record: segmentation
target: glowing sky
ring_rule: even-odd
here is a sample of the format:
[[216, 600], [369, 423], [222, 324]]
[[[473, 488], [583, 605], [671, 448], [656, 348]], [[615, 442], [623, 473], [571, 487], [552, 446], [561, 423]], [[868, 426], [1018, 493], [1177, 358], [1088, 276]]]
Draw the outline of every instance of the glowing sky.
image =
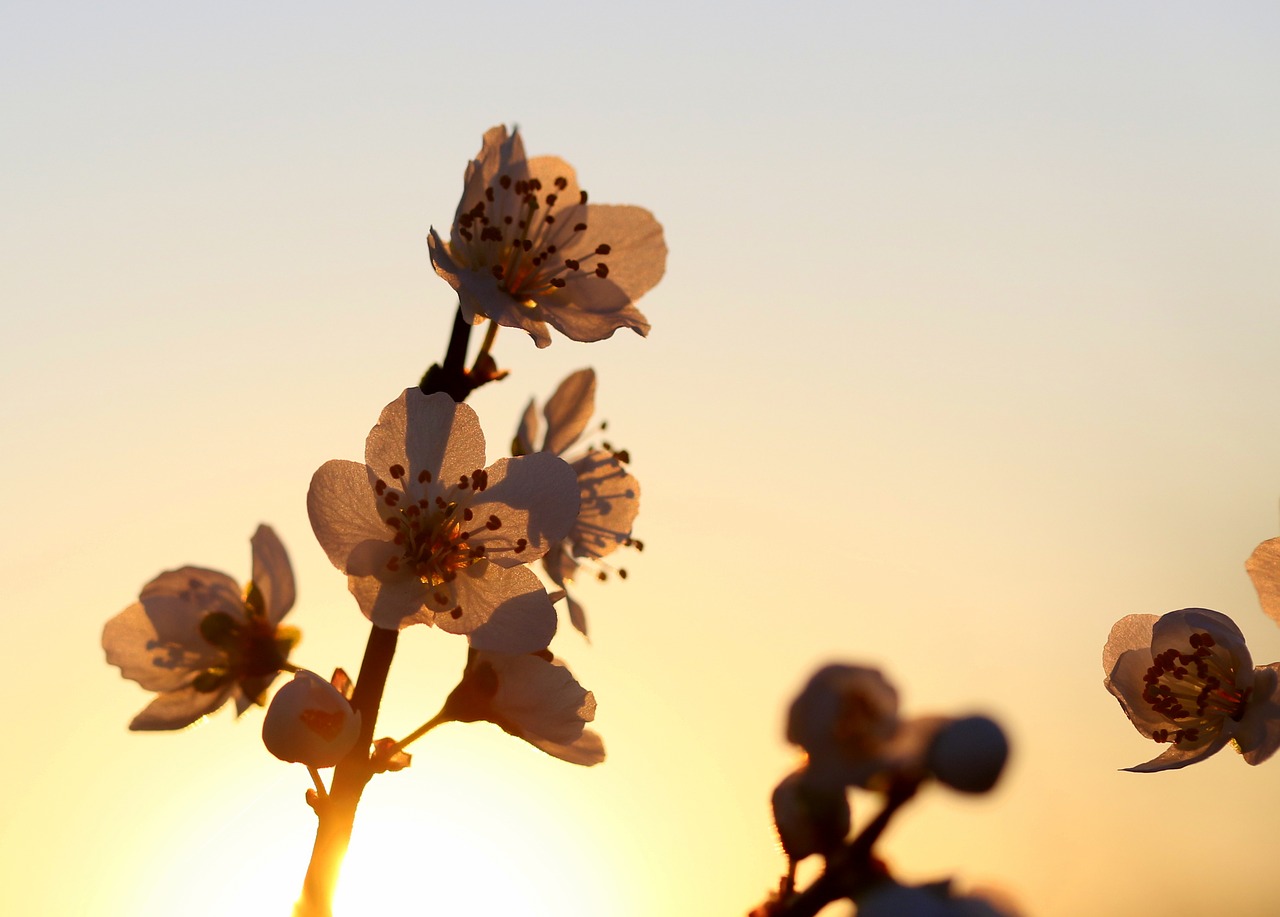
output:
[[[781, 875], [767, 798], [796, 757], [781, 739], [782, 712], [813, 667], [832, 658], [883, 664], [912, 712], [987, 710], [1008, 725], [1016, 753], [1002, 787], [982, 801], [929, 792], [891, 827], [882, 852], [907, 879], [950, 876], [1011, 891], [1032, 916], [1266, 914], [1280, 892], [1272, 852], [1280, 763], [1249, 768], [1230, 751], [1186, 771], [1142, 777], [1116, 771], [1154, 755], [1101, 686], [1100, 649], [1116, 618], [1201, 604], [1233, 615], [1261, 663], [1280, 658], [1280, 629], [1259, 612], [1242, 561], [1280, 526], [1280, 432], [1271, 403], [1279, 390], [1280, 10], [1265, 3], [765, 3], [521, 4], [127, 3], [7, 3], [1, 9], [0, 334], [4, 619], [0, 664], [8, 689], [0, 877], [5, 912], [55, 915], [286, 914], [302, 877], [312, 833], [305, 770], [273, 760], [258, 743], [261, 713], [221, 714], [182, 735], [130, 736], [124, 726], [147, 698], [101, 660], [100, 629], [156, 573], [192, 562], [246, 577], [253, 528], [269, 521], [290, 548], [299, 582], [300, 665], [356, 670], [368, 627], [311, 534], [303, 500], [312, 471], [328, 458], [358, 458], [379, 409], [442, 355], [455, 298], [427, 261], [426, 231], [450, 223], [466, 162], [491, 124], [519, 123], [531, 154], [564, 155], [596, 201], [643, 204], [663, 223], [671, 253], [665, 280], [640, 303], [654, 331], [585, 346], [558, 338], [545, 352], [505, 329], [495, 351], [512, 378], [474, 397], [496, 456], [532, 394], [544, 399], [567, 372], [592, 364], [613, 441], [630, 449], [644, 495], [628, 582], [584, 588], [593, 642], [564, 627], [554, 646], [597, 697], [609, 762], [582, 772], [483, 726], [442, 728], [419, 744], [412, 769], [377, 780], [365, 800], [344, 895], [425, 913], [570, 915], [745, 914]], [[420, 627], [402, 637], [379, 734], [405, 734], [433, 713], [462, 665], [460, 642]]]

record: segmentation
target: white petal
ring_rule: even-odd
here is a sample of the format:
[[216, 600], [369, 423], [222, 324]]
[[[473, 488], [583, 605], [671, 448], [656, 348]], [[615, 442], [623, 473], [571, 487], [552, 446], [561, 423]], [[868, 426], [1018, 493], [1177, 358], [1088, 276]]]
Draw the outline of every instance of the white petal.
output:
[[137, 731], [152, 731], [180, 729], [193, 723], [197, 720], [219, 708], [230, 696], [232, 688], [227, 686], [217, 691], [202, 692], [190, 687], [170, 692], [162, 693], [132, 720], [129, 729]]
[[499, 175], [505, 174], [516, 180], [529, 177], [529, 168], [522, 140], [517, 129], [509, 134], [504, 124], [487, 130], [483, 136], [481, 149], [474, 160], [469, 162], [464, 173], [464, 187], [455, 216], [454, 222], [455, 228], [460, 217], [484, 198], [485, 191]]
[[[637, 300], [660, 281], [665, 271], [667, 250], [661, 226], [650, 211], [638, 206], [591, 204], [584, 208], [586, 214], [562, 217], [563, 222], [586, 222], [588, 229], [575, 237], [576, 243], [563, 252], [564, 257], [584, 259], [602, 243], [610, 246], [610, 254], [597, 258], [608, 266], [607, 280], [623, 292], [627, 303]], [[589, 311], [605, 311], [603, 304], [594, 306], [583, 305]], [[596, 262], [594, 258], [586, 266], [593, 267]]]
[[390, 469], [397, 464], [406, 470], [407, 491], [416, 498], [419, 493], [417, 479], [421, 473], [428, 472], [435, 482], [457, 482], [458, 476], [485, 467], [485, 442], [476, 414], [468, 405], [455, 403], [445, 392], [426, 395], [415, 388], [404, 391], [398, 399], [387, 405], [366, 441], [365, 460], [376, 476], [391, 482]]
[[[525, 564], [537, 559], [568, 534], [578, 514], [580, 501], [576, 474], [568, 464], [550, 453], [541, 452], [521, 457], [500, 460], [488, 469], [488, 488], [474, 497], [471, 507], [477, 520], [494, 515], [501, 521], [497, 530], [482, 529], [472, 540], [485, 546], [489, 557], [496, 563], [506, 566]], [[527, 542], [527, 548], [514, 554], [514, 547], [521, 538]]]
[[538, 451], [534, 444], [539, 432], [539, 422], [534, 400], [531, 399], [526, 407], [521, 419], [515, 438], [516, 447], [512, 452], [524, 455]]
[[431, 623], [435, 615], [425, 606], [427, 589], [417, 577], [407, 572], [398, 575], [374, 576], [348, 576], [348, 589], [356, 599], [362, 612], [374, 625], [387, 630], [399, 630], [416, 623]]
[[1113, 625], [1103, 652], [1103, 667], [1105, 675], [1110, 676], [1121, 655], [1132, 650], [1144, 649], [1150, 650], [1152, 631], [1158, 616], [1146, 614], [1134, 614], [1122, 618]]
[[1181, 768], [1205, 759], [1222, 749], [1230, 740], [1230, 736], [1224, 732], [1212, 735], [1211, 740], [1195, 746], [1189, 746], [1184, 743], [1169, 746], [1165, 752], [1146, 763], [1123, 769], [1130, 772], [1148, 773]]
[[1272, 756], [1280, 747], [1280, 663], [1273, 663], [1256, 669], [1252, 695], [1249, 699], [1245, 714], [1236, 731], [1234, 738], [1247, 763], [1256, 765]]
[[1273, 538], [1258, 545], [1246, 562], [1246, 570], [1256, 590], [1263, 612], [1280, 624], [1280, 538]]
[[581, 508], [570, 535], [574, 554], [579, 557], [601, 558], [613, 552], [629, 538], [639, 509], [640, 484], [611, 454], [600, 450], [595, 450], [573, 463], [580, 490]]
[[369, 483], [368, 470], [365, 465], [343, 460], [331, 460], [320, 467], [313, 476], [307, 497], [308, 514], [317, 539], [333, 564], [344, 572], [348, 572], [349, 559], [356, 547], [367, 541], [388, 541], [392, 535], [377, 510], [376, 497]]
[[273, 624], [278, 623], [293, 606], [296, 595], [294, 576], [288, 556], [283, 545], [273, 529], [265, 525], [260, 525], [252, 538], [252, 580], [264, 597], [268, 620]]
[[526, 567], [504, 568], [489, 564], [485, 576], [468, 575], [472, 567], [465, 568], [455, 581], [458, 605], [463, 608], [463, 616], [455, 621], [437, 615], [434, 623], [450, 632], [468, 634], [471, 645], [478, 649], [510, 653], [530, 653], [546, 648], [555, 632], [558, 617], [538, 577]]
[[149, 691], [171, 691], [182, 687], [190, 678], [191, 674], [204, 668], [218, 658], [213, 647], [204, 642], [195, 627], [194, 636], [198, 644], [160, 640], [155, 626], [141, 603], [135, 603], [107, 622], [103, 632], [102, 643], [108, 663], [119, 667], [124, 678], [132, 679]]
[[1231, 618], [1219, 612], [1200, 608], [1187, 608], [1165, 614], [1153, 625], [1151, 651], [1155, 656], [1165, 649], [1176, 648], [1183, 653], [1189, 649], [1191, 634], [1199, 632], [1208, 633], [1215, 640], [1214, 655], [1230, 657], [1233, 671], [1238, 674], [1237, 684], [1247, 688], [1248, 675], [1252, 670], [1252, 659], [1242, 633]]
[[580, 736], [586, 723], [594, 719], [596, 703], [592, 694], [581, 686], [561, 660], [550, 661], [537, 654], [516, 655], [495, 653], [481, 653], [479, 657], [490, 661], [498, 677], [498, 689], [491, 702], [495, 713], [516, 726], [524, 738], [536, 736], [555, 743], [570, 744]]
[[587, 368], [575, 372], [563, 380], [545, 406], [543, 412], [548, 425], [543, 450], [560, 456], [581, 436], [594, 411], [596, 377], [593, 369]]
[[584, 766], [592, 766], [601, 762], [606, 758], [603, 742], [598, 733], [589, 729], [584, 731], [571, 743], [560, 743], [535, 737], [528, 738], [529, 742], [546, 753], [569, 763]]

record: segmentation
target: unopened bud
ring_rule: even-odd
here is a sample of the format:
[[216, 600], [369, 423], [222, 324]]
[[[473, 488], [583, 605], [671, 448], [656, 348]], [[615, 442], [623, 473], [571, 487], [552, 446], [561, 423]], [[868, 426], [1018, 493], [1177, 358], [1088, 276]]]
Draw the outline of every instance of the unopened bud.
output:
[[360, 716], [352, 710], [346, 698], [327, 681], [314, 673], [303, 670], [296, 673], [293, 679], [276, 693], [264, 718], [263, 739], [268, 750], [283, 761], [303, 763], [316, 768], [333, 766], [353, 747], [359, 735]]
[[927, 766], [939, 781], [961, 792], [982, 793], [989, 791], [998, 780], [1009, 755], [1009, 744], [1003, 729], [993, 720], [984, 716], [970, 716], [955, 720], [940, 729], [931, 743], [927, 756]]

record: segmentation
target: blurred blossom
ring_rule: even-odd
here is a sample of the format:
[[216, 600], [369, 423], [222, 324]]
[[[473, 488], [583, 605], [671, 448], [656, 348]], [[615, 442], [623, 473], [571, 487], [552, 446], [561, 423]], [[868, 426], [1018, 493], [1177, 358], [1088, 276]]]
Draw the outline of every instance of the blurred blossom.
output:
[[536, 445], [540, 425], [534, 401], [529, 402], [512, 446], [517, 456], [542, 451], [565, 457], [577, 475], [581, 507], [568, 536], [550, 549], [543, 559], [544, 568], [554, 583], [566, 591], [571, 623], [583, 634], [587, 634], [585, 610], [566, 589], [585, 561], [594, 564], [596, 577], [603, 578], [607, 575], [596, 563], [622, 546], [632, 544], [631, 530], [639, 508], [639, 483], [624, 467], [629, 453], [583, 444], [583, 434], [594, 411], [595, 372], [589, 368], [574, 372], [562, 382], [542, 410], [547, 426], [540, 446]]
[[353, 711], [346, 697], [329, 682], [313, 672], [301, 670], [275, 694], [265, 716], [262, 733], [264, 744], [271, 753], [284, 761], [301, 763], [317, 768], [335, 766], [358, 740], [361, 718], [359, 713]]
[[299, 638], [298, 630], [278, 625], [295, 601], [294, 577], [285, 549], [272, 529], [261, 524], [252, 538], [252, 579], [243, 590], [225, 573], [191, 566], [163, 573], [144, 586], [137, 601], [106, 624], [101, 641], [109, 663], [120, 667], [122, 675], [159, 694], [130, 724], [132, 730], [166, 730], [182, 728], [234, 699], [238, 715], [254, 703], [262, 703], [264, 692], [287, 662], [288, 654]]
[[545, 647], [555, 632], [556, 613], [538, 577], [526, 567], [567, 535], [577, 515], [579, 503], [576, 476], [568, 464], [548, 453], [500, 460], [485, 468], [485, 441], [474, 410], [442, 393], [428, 395], [411, 388], [386, 407], [366, 440], [366, 464], [337, 460], [327, 462], [313, 475], [307, 507], [315, 534], [334, 565], [348, 575], [348, 584], [363, 613], [378, 627], [395, 630], [416, 623], [434, 624], [451, 633], [466, 634], [474, 647], [507, 652], [530, 652]]
[[857, 917], [1020, 917], [1018, 912], [1008, 901], [998, 901], [986, 895], [955, 895], [947, 881], [918, 886], [905, 886], [889, 880], [857, 898]]
[[1187, 608], [1160, 616], [1130, 615], [1115, 623], [1103, 652], [1105, 684], [1140, 733], [1170, 747], [1156, 758], [1126, 770], [1148, 772], [1182, 767], [1208, 757], [1232, 741], [1248, 763], [1257, 765], [1269, 757], [1280, 747], [1280, 699], [1277, 688], [1280, 663], [1254, 668], [1242, 634], [1230, 618], [1213, 610]]
[[780, 842], [790, 864], [789, 876], [794, 877], [794, 864], [813, 854], [828, 855], [842, 846], [849, 833], [851, 825], [851, 813], [846, 788], [832, 787], [808, 779], [808, 771], [802, 768], [785, 777], [772, 794], [773, 815]]
[[588, 342], [609, 338], [616, 329], [626, 327], [646, 336], [650, 325], [633, 303], [662, 279], [667, 252], [662, 229], [649, 211], [633, 206], [588, 204], [572, 167], [557, 157], [526, 158], [521, 136], [498, 125], [485, 133], [480, 154], [466, 166], [463, 191], [446, 244], [433, 227], [428, 240], [430, 256], [437, 273], [457, 291], [464, 319], [475, 325], [487, 318], [498, 324], [524, 329], [540, 348], [550, 345], [549, 324], [573, 340]]
[[480, 650], [471, 652], [462, 680], [450, 695], [442, 712], [447, 719], [463, 722], [488, 721], [553, 756], [574, 764], [589, 766], [603, 761], [605, 756], [601, 737], [584, 726], [594, 719], [596, 704], [593, 694], [578, 683], [563, 661], [552, 657], [549, 651], [527, 654], [510, 654]]
[[884, 769], [886, 753], [899, 730], [898, 697], [896, 690], [878, 670], [854, 665], [832, 664], [817, 671], [789, 709], [786, 736], [789, 741], [803, 748], [810, 756], [809, 779], [829, 786], [864, 786]]

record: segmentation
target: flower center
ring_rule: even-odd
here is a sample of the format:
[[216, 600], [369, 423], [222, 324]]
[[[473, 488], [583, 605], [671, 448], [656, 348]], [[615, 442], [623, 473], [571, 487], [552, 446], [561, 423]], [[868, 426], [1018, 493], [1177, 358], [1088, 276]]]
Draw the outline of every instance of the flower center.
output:
[[[457, 484], [444, 487], [433, 498], [424, 489], [433, 481], [431, 471], [422, 470], [416, 480], [425, 492], [421, 498], [411, 503], [405, 488], [406, 471], [398, 463], [389, 468], [389, 477], [401, 486], [393, 487], [380, 477], [374, 484], [384, 522], [394, 531], [392, 542], [403, 550], [387, 561], [387, 569], [393, 573], [408, 568], [426, 586], [434, 588], [453, 582], [460, 571], [487, 558], [494, 547], [492, 536], [502, 528], [502, 518], [492, 513], [478, 520], [470, 504], [488, 485], [488, 472], [481, 468], [460, 477]], [[502, 545], [498, 549], [519, 553], [527, 548], [527, 540], [521, 537], [512, 546]], [[448, 594], [443, 592], [435, 594], [436, 604], [447, 604]], [[456, 618], [461, 616], [460, 609], [454, 608]]]
[[[549, 295], [566, 286], [567, 280], [576, 275], [607, 278], [609, 267], [601, 258], [610, 254], [611, 246], [603, 243], [596, 245], [593, 251], [578, 259], [564, 257], [561, 250], [581, 242], [577, 237], [587, 232], [588, 224], [580, 218], [571, 224], [559, 196], [567, 189], [568, 180], [560, 176], [554, 180], [555, 190], [544, 194], [541, 181], [535, 178], [514, 180], [504, 173], [486, 188], [484, 198], [458, 217], [455, 229], [455, 255], [472, 270], [489, 270], [500, 289], [528, 307], [536, 306], [534, 297]], [[586, 205], [587, 191], [581, 191], [579, 201], [568, 206]]]
[[1172, 730], [1156, 730], [1152, 737], [1159, 742], [1197, 741], [1203, 728], [1227, 718], [1238, 721], [1243, 717], [1251, 690], [1237, 686], [1235, 673], [1230, 655], [1214, 652], [1215, 642], [1210, 634], [1200, 631], [1189, 636], [1189, 653], [1174, 646], [1154, 656], [1153, 663], [1144, 676], [1143, 698], [1156, 713], [1180, 726]]

